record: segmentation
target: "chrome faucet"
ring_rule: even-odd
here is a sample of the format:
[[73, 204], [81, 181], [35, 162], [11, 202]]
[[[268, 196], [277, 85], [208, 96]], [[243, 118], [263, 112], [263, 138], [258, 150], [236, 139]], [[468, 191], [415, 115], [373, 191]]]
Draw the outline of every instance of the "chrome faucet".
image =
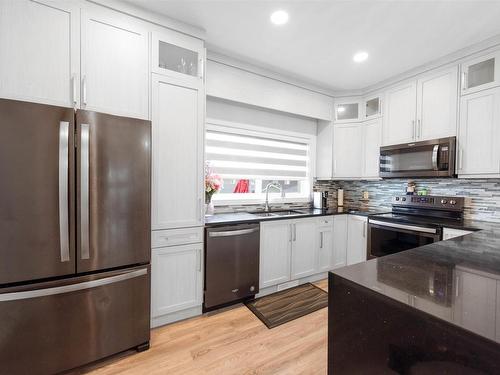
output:
[[281, 193], [283, 192], [282, 187], [278, 182], [270, 182], [272, 183], [268, 183], [264, 189], [266, 192], [265, 206], [264, 210], [265, 212], [269, 212], [270, 210], [268, 199], [269, 190], [270, 188], [274, 188], [281, 192]]

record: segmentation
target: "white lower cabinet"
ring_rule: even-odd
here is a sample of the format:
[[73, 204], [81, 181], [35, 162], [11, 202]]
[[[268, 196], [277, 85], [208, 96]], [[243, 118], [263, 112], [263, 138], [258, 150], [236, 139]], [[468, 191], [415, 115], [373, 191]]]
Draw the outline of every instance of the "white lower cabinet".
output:
[[260, 237], [260, 277], [259, 288], [263, 288], [283, 283], [290, 280], [290, 275], [292, 231], [291, 225], [294, 221], [286, 220], [278, 221], [262, 222], [260, 226], [261, 230]]
[[457, 229], [449, 228], [443, 228], [443, 240], [447, 240], [449, 239], [464, 236], [473, 233], [472, 231], [461, 230]]
[[151, 283], [152, 287], [151, 298], [151, 314], [153, 326], [169, 323], [180, 318], [169, 318], [169, 315], [192, 308], [200, 307], [200, 313], [203, 300], [203, 243], [157, 248], [152, 249], [151, 271], [152, 279]]
[[349, 215], [348, 218], [347, 251], [347, 265], [358, 263], [367, 260], [367, 217], [353, 215]]
[[497, 283], [496, 279], [484, 276], [467, 269], [465, 267], [457, 266], [454, 273], [455, 277], [454, 289], [455, 295], [455, 300], [453, 314], [453, 318], [456, 323], [465, 328], [480, 333], [485, 336], [495, 340], [496, 325]]
[[347, 263], [347, 246], [348, 224], [348, 215], [340, 215], [334, 216], [333, 233], [333, 268], [344, 267]]
[[291, 250], [291, 279], [293, 280], [309, 276], [316, 273], [317, 263], [317, 256], [318, 252], [316, 240], [316, 234], [317, 218], [306, 218], [299, 220], [295, 220], [292, 225], [293, 230], [293, 234]]
[[[290, 220], [281, 220], [262, 222], [261, 227], [260, 252], [260, 288], [262, 289], [284, 283], [293, 280], [297, 280], [347, 265], [348, 255], [348, 219], [349, 215], [336, 215], [334, 216], [323, 216], [319, 218], [306, 218]], [[363, 253], [366, 257], [366, 241]], [[354, 220], [355, 225], [359, 222]]]

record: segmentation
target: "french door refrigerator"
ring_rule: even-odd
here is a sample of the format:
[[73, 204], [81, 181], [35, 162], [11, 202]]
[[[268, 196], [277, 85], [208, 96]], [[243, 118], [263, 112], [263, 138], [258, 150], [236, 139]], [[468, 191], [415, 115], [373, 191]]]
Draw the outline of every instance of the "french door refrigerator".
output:
[[133, 119], [86, 111], [17, 101], [0, 99], [0, 374], [51, 374], [70, 369], [130, 348], [143, 349], [148, 347], [150, 336], [150, 203], [151, 125], [149, 121]]

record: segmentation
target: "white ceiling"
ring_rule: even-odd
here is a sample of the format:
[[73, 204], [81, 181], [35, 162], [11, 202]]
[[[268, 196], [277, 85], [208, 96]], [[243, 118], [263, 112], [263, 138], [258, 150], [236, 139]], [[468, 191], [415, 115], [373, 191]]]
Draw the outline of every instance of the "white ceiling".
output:
[[[206, 30], [208, 48], [215, 52], [223, 53], [280, 73], [333, 90], [354, 90], [364, 88], [463, 48], [500, 34], [500, 1], [471, 0], [467, 1], [341, 1], [297, 0], [293, 1], [239, 0], [196, 0], [127, 0], [143, 8], [157, 12]], [[270, 12], [282, 8], [291, 15], [288, 24], [281, 26], [272, 25], [269, 20]], [[370, 55], [367, 61], [356, 65], [351, 58], [357, 50], [366, 50]]]

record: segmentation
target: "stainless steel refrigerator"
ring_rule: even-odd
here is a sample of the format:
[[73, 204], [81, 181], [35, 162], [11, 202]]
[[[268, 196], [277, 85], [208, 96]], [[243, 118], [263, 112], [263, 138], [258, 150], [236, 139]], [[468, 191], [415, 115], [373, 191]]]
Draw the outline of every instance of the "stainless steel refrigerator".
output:
[[151, 124], [146, 121], [80, 110], [9, 100], [0, 99], [0, 374], [50, 374], [70, 369], [131, 348], [148, 349], [150, 336], [150, 214]]

